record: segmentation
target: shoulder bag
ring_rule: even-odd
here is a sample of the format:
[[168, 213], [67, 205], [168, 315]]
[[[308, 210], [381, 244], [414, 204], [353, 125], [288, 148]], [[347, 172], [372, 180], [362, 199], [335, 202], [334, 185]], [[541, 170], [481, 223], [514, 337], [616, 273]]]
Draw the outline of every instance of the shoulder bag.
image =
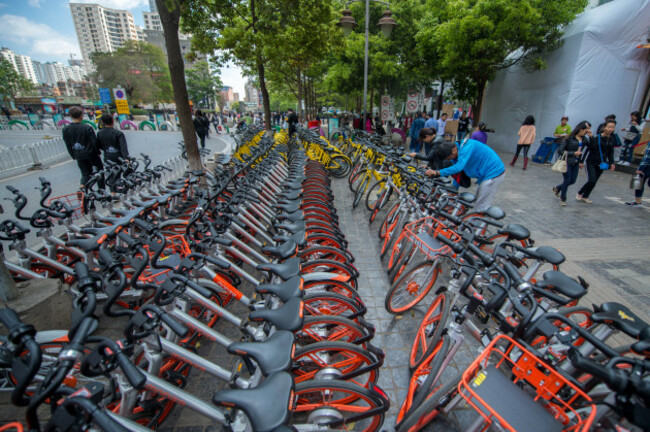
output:
[[562, 173], [566, 173], [567, 171], [567, 153], [565, 150], [562, 155], [553, 165], [551, 169], [554, 171]]

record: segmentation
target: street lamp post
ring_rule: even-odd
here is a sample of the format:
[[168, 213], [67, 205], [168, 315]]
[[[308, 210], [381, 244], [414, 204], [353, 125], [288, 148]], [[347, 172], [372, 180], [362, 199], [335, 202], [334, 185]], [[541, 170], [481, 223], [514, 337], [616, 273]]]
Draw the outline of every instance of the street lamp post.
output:
[[365, 128], [367, 112], [367, 98], [368, 76], [368, 61], [369, 25], [369, 7], [371, 1], [383, 4], [387, 8], [384, 13], [378, 24], [381, 28], [384, 37], [389, 37], [393, 29], [397, 25], [396, 21], [392, 18], [392, 14], [389, 9], [389, 3], [378, 0], [352, 0], [346, 3], [346, 9], [342, 11], [342, 15], [338, 24], [342, 29], [345, 36], [349, 36], [353, 29], [357, 24], [352, 15], [349, 5], [356, 2], [365, 2], [365, 33], [364, 56], [364, 84], [363, 101], [364, 111], [362, 123], [362, 128]]

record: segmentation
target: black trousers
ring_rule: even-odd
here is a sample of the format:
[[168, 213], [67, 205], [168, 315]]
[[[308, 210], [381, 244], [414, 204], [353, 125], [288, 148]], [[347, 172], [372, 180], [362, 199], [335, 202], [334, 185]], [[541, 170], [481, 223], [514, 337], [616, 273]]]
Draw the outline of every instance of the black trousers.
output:
[[586, 164], [586, 168], [588, 180], [582, 187], [579, 191], [578, 194], [585, 198], [588, 198], [593, 190], [603, 172], [598, 165]]
[[[88, 181], [93, 174], [98, 171], [102, 171], [104, 168], [103, 163], [98, 155], [90, 159], [84, 159], [76, 160], [81, 173], [81, 177], [80, 184], [84, 186]], [[103, 173], [97, 181], [99, 189], [105, 189], [105, 183]]]
[[201, 148], [205, 148], [205, 144], [206, 134], [196, 134], [199, 136], [200, 140], [200, 142]]
[[528, 157], [528, 153], [530, 146], [531, 145], [520, 145], [518, 144], [516, 148], [515, 158], [516, 157], [518, 157], [522, 149], [523, 149], [523, 157], [526, 158]]

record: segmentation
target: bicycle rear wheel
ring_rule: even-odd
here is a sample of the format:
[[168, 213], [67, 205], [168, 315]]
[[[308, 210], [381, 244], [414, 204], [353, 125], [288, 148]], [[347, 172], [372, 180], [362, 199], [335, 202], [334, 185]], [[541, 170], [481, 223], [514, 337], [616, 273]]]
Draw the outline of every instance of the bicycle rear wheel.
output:
[[295, 333], [296, 344], [302, 346], [306, 346], [313, 343], [325, 341], [338, 341], [359, 344], [371, 338], [372, 334], [368, 329], [353, 321], [340, 316], [334, 316], [323, 315], [319, 316], [307, 316], [304, 318], [303, 327]]
[[384, 414], [388, 409], [388, 403], [375, 392], [352, 383], [334, 380], [315, 380], [297, 383], [294, 392], [296, 403], [292, 413], [291, 425], [303, 424], [316, 425], [315, 429], [322, 427], [338, 430], [352, 430], [360, 432], [373, 432], [379, 430], [384, 420]]
[[432, 302], [419, 325], [411, 350], [409, 361], [409, 367], [413, 369], [417, 368], [434, 350], [449, 318], [450, 309], [449, 298], [446, 292], [442, 292]]

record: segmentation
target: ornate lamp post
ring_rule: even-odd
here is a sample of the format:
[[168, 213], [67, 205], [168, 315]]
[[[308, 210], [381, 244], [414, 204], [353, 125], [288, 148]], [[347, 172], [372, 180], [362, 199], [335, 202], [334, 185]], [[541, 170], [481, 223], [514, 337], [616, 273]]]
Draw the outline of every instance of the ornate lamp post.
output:
[[369, 7], [371, 1], [380, 3], [386, 6], [383, 16], [377, 24], [380, 28], [384, 37], [389, 37], [393, 29], [397, 24], [389, 8], [389, 4], [383, 1], [377, 0], [354, 0], [347, 2], [346, 7], [342, 12], [342, 16], [339, 21], [338, 26], [340, 26], [345, 36], [349, 36], [353, 29], [357, 24], [352, 16], [352, 12], [349, 8], [349, 4], [357, 2], [365, 2], [365, 35], [364, 58], [364, 86], [363, 101], [364, 111], [362, 127], [365, 128], [367, 112], [368, 62], [368, 47], [369, 25]]

